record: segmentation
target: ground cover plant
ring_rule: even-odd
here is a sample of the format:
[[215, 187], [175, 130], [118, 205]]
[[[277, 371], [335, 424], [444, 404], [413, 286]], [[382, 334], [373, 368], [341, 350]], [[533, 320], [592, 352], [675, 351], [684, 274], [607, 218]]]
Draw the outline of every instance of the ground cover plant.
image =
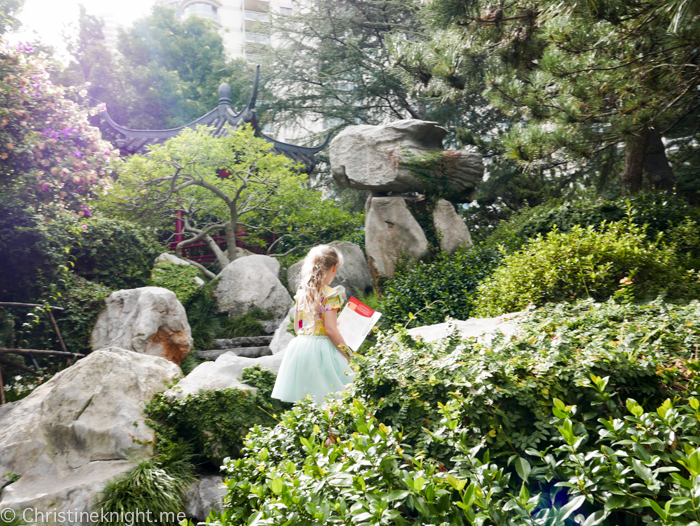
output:
[[553, 304], [526, 312], [520, 321], [521, 332], [515, 337], [481, 341], [453, 336], [430, 344], [408, 337], [405, 332], [384, 334], [365, 356], [357, 358], [358, 374], [345, 399], [323, 407], [302, 401], [273, 428], [256, 427], [247, 438], [242, 457], [228, 461], [228, 511], [218, 518], [218, 524], [314, 524], [624, 524], [635, 519], [647, 522], [690, 524], [695, 519], [700, 452], [696, 452], [700, 405], [693, 396], [698, 387], [696, 350], [700, 345], [700, 304], [674, 305], [658, 300], [645, 305], [585, 300], [570, 304]]

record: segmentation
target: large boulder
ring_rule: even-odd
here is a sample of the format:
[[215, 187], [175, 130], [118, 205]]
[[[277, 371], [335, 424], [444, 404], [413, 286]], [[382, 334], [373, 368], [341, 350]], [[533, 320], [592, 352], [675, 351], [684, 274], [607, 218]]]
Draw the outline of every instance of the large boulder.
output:
[[158, 287], [142, 287], [142, 288], [122, 290], [112, 293], [106, 300], [106, 309], [101, 313], [93, 330], [91, 338], [92, 349], [97, 350], [109, 347], [117, 347], [144, 354], [163, 357], [179, 365], [190, 351], [193, 343], [190, 328], [185, 310], [173, 291]]
[[185, 512], [187, 516], [203, 522], [207, 519], [211, 511], [221, 512], [223, 507], [223, 500], [226, 493], [226, 487], [223, 483], [223, 478], [219, 476], [205, 476], [191, 484], [186, 492], [185, 499]]
[[469, 230], [462, 218], [456, 212], [453, 204], [441, 198], [436, 204], [433, 214], [433, 222], [436, 231], [440, 237], [440, 244], [441, 250], [451, 256], [460, 249], [471, 248], [473, 244]]
[[[343, 263], [339, 268], [331, 285], [332, 287], [343, 286], [348, 293], [356, 296], [373, 291], [374, 286], [368, 263], [362, 250], [359, 246], [353, 243], [345, 241], [335, 241], [328, 244], [338, 250], [342, 255], [343, 259]], [[299, 288], [299, 279], [303, 260], [302, 260], [289, 267], [287, 273], [288, 283], [290, 290], [295, 291]]]
[[[455, 201], [471, 201], [475, 185], [483, 179], [484, 167], [481, 155], [472, 151], [444, 151], [442, 142], [448, 131], [433, 122], [414, 120], [402, 120], [379, 126], [361, 125], [347, 127], [332, 140], [330, 147], [330, 160], [333, 176], [340, 186], [383, 193], [388, 192], [404, 193], [409, 192], [433, 193], [437, 191]], [[443, 168], [438, 181], [430, 168], [434, 164]], [[416, 168], [424, 165], [427, 176], [422, 178]]]
[[288, 332], [289, 321], [294, 319], [295, 310], [295, 306], [292, 306], [286, 318], [283, 319], [278, 326], [275, 332], [272, 340], [269, 346], [270, 351], [274, 354], [284, 351], [294, 338], [294, 335]]
[[522, 313], [517, 312], [502, 315], [494, 318], [471, 318], [465, 321], [457, 320], [452, 320], [444, 323], [418, 327], [409, 330], [408, 334], [415, 338], [420, 338], [426, 342], [432, 342], [446, 337], [457, 331], [462, 339], [475, 337], [486, 343], [490, 342], [493, 338], [499, 335], [512, 336], [518, 334], [518, 319]]
[[209, 361], [202, 363], [176, 385], [166, 392], [166, 396], [171, 399], [177, 399], [196, 394], [202, 390], [214, 390], [234, 388], [242, 390], [253, 390], [257, 389], [242, 382], [241, 377], [243, 369], [256, 365], [275, 373], [279, 371], [284, 352], [257, 358], [251, 358], [239, 356], [230, 351], [223, 354], [213, 362]]
[[401, 258], [417, 261], [428, 257], [429, 253], [428, 240], [421, 227], [408, 209], [403, 198], [399, 196], [390, 197], [371, 197], [368, 203], [365, 222], [366, 251], [370, 266], [377, 275], [383, 277], [393, 277], [396, 264]]
[[[131, 469], [137, 461], [148, 459], [153, 455], [154, 431], [145, 424], [143, 406], [157, 393], [164, 391], [166, 382], [171, 382], [181, 375], [179, 368], [171, 362], [162, 358], [116, 348], [107, 348], [90, 354], [37, 388], [3, 415], [0, 424], [0, 487], [6, 485], [0, 497], [0, 510], [7, 508], [18, 510], [30, 508], [51, 515], [54, 524], [86, 525], [91, 523], [80, 519], [80, 513], [92, 511], [96, 498], [109, 481]], [[10, 483], [10, 474], [20, 475], [18, 480]], [[66, 520], [60, 522], [61, 513]]]
[[191, 266], [188, 262], [172, 254], [168, 253], [161, 253], [155, 260], [155, 265], [171, 263], [172, 264], [180, 265], [185, 266]]
[[284, 317], [293, 302], [288, 292], [277, 277], [279, 265], [274, 258], [253, 255], [237, 259], [225, 267], [219, 275], [219, 280], [215, 294], [217, 298], [219, 311], [226, 312], [232, 317], [238, 317], [257, 307], [272, 314], [277, 319]]

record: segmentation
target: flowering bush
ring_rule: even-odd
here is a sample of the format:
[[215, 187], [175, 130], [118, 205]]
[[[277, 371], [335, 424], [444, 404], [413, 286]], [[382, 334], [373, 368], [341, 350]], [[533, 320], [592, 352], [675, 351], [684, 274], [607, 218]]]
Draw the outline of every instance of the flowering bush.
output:
[[110, 144], [102, 139], [100, 131], [88, 123], [88, 116], [96, 113], [100, 108], [87, 109], [69, 99], [68, 95], [83, 97], [87, 92], [54, 86], [45, 67], [47, 58], [28, 44], [18, 44], [14, 49], [0, 39], [0, 191], [13, 193], [45, 213], [52, 209], [69, 209], [81, 216], [89, 215], [88, 200], [99, 192], [105, 193], [111, 188], [110, 165], [120, 155]]

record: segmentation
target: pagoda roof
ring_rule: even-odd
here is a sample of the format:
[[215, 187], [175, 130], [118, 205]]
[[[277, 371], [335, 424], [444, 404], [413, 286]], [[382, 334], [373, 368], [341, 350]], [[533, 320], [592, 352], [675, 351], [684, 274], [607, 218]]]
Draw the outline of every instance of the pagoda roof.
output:
[[252, 94], [245, 108], [240, 112], [236, 113], [231, 105], [231, 87], [226, 83], [222, 83], [218, 89], [219, 103], [216, 108], [199, 118], [186, 125], [175, 128], [159, 130], [135, 130], [124, 127], [116, 123], [105, 109], [103, 115], [108, 125], [116, 132], [122, 136], [114, 142], [125, 154], [146, 153], [148, 146], [162, 143], [176, 136], [186, 128], [194, 129], [199, 126], [207, 126], [211, 128], [210, 135], [217, 137], [229, 135], [229, 129], [235, 129], [248, 123], [252, 125], [256, 136], [261, 137], [273, 145], [271, 150], [303, 164], [305, 173], [310, 173], [318, 162], [315, 155], [326, 147], [330, 137], [330, 132], [326, 137], [322, 144], [314, 147], [307, 147], [290, 144], [278, 141], [264, 134], [260, 128], [255, 109], [259, 83], [260, 66], [257, 65]]

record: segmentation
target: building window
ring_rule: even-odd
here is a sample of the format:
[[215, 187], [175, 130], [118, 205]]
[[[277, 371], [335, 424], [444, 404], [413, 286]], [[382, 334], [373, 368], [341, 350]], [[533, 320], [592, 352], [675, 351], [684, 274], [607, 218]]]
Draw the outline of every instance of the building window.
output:
[[262, 34], [251, 32], [246, 32], [246, 33], [245, 37], [247, 42], [269, 43], [269, 36]]
[[266, 22], [269, 20], [269, 16], [267, 13], [245, 10], [245, 18], [249, 20], [253, 20], [262, 22]]
[[185, 17], [193, 15], [213, 20], [218, 20], [218, 14], [217, 7], [207, 3], [199, 2], [188, 5], [184, 10], [183, 13]]
[[284, 7], [280, 7], [280, 13], [288, 16], [293, 14], [293, 10], [292, 8]]

